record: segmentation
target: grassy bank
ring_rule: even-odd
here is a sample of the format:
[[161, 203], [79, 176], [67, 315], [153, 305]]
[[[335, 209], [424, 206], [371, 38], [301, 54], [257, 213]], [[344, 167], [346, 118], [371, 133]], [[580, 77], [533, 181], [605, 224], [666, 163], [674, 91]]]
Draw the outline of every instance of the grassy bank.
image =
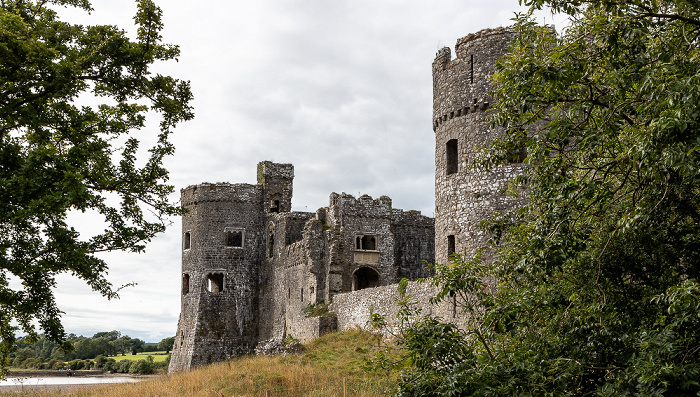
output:
[[363, 370], [364, 359], [372, 357], [376, 351], [377, 340], [371, 334], [356, 330], [325, 336], [305, 346], [305, 353], [285, 357], [271, 357], [249, 356], [234, 359], [184, 373], [161, 377], [133, 384], [104, 385], [61, 393], [57, 391], [36, 392], [23, 395], [46, 396], [64, 395], [86, 397], [107, 395], [116, 397], [147, 396], [229, 396], [241, 397], [266, 396], [266, 391], [271, 396], [343, 396], [343, 382], [345, 378], [347, 396], [382, 396], [394, 383], [396, 374], [368, 373]]

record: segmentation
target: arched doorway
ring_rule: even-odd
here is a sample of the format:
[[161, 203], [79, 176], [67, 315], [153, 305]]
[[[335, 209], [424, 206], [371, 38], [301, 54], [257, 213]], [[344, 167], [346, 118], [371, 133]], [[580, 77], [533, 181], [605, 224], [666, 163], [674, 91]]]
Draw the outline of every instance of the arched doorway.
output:
[[353, 277], [353, 290], [360, 290], [362, 289], [376, 287], [380, 285], [379, 280], [379, 275], [376, 270], [369, 267], [361, 267], [354, 272]]

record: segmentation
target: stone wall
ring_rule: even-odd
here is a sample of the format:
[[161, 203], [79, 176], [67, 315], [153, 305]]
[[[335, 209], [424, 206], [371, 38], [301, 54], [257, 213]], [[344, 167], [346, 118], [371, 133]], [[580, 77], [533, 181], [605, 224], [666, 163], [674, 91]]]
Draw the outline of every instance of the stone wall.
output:
[[[398, 316], [399, 308], [396, 302], [400, 297], [397, 284], [344, 293], [334, 296], [330, 309], [337, 317], [337, 327], [340, 332], [357, 327], [368, 330], [368, 323], [373, 312], [384, 316], [388, 324], [386, 337], [396, 334], [401, 325]], [[462, 319], [455, 317], [456, 312], [452, 303], [443, 301], [439, 304], [430, 304], [429, 299], [437, 293], [436, 288], [426, 282], [413, 281], [408, 283], [406, 292], [421, 310], [422, 316], [429, 315], [434, 315], [446, 321], [458, 324]]]
[[[183, 189], [181, 193], [183, 206], [189, 211], [182, 218], [183, 245], [182, 250], [182, 286], [181, 313], [170, 367], [173, 372], [221, 360], [251, 351], [257, 342], [257, 308], [258, 264], [261, 258], [261, 247], [264, 238], [263, 229], [262, 191], [258, 186], [243, 184], [201, 184]], [[227, 241], [228, 233], [233, 233], [238, 237]]]
[[398, 209], [393, 209], [392, 214], [391, 231], [394, 239], [394, 258], [395, 280], [407, 279], [412, 280], [429, 277], [432, 273], [428, 266], [435, 261], [435, 226], [434, 219], [421, 215], [420, 211], [405, 211]]

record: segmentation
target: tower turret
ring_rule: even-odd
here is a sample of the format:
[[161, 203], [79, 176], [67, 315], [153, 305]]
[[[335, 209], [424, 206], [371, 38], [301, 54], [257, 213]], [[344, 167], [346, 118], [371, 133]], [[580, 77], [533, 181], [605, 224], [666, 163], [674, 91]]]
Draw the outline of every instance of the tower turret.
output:
[[450, 48], [444, 48], [439, 51], [433, 63], [433, 127], [436, 145], [435, 154], [435, 199], [436, 203], [435, 222], [435, 260], [439, 263], [446, 263], [451, 252], [471, 251], [485, 242], [485, 237], [477, 227], [480, 222], [494, 214], [511, 208], [514, 203], [505, 193], [509, 180], [519, 173], [521, 163], [502, 167], [490, 173], [476, 173], [471, 167], [475, 152], [495, 139], [502, 131], [489, 125], [485, 119], [485, 114], [494, 101], [491, 95], [493, 87], [489, 77], [495, 72], [496, 60], [507, 52], [514, 33], [504, 28], [482, 30], [458, 40], [455, 48], [456, 58], [452, 60]]

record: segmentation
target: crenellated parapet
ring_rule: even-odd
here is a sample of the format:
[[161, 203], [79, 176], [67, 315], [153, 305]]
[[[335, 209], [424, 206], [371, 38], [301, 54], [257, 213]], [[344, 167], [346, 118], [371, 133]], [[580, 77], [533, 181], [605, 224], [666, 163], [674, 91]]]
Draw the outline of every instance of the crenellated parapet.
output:
[[433, 63], [433, 130], [435, 131], [442, 125], [455, 118], [459, 118], [475, 113], [482, 113], [489, 108], [494, 101], [490, 94], [493, 88], [490, 77], [495, 71], [496, 60], [507, 51], [514, 33], [506, 28], [484, 30], [464, 37], [457, 41], [455, 48], [456, 58], [451, 60], [451, 49], [446, 47], [439, 50]]
[[181, 202], [183, 206], [187, 207], [201, 203], [208, 202], [236, 202], [247, 203], [259, 201], [262, 199], [260, 186], [256, 185], [247, 184], [213, 183], [203, 183], [195, 185], [191, 185], [181, 190]]
[[517, 204], [506, 192], [509, 181], [520, 173], [525, 153], [514, 153], [511, 164], [505, 165], [487, 173], [476, 171], [473, 165], [475, 155], [480, 149], [488, 146], [503, 133], [501, 128], [492, 126], [486, 119], [486, 111], [494, 104], [492, 74], [496, 72], [497, 60], [508, 52], [515, 33], [506, 27], [482, 30], [459, 39], [455, 47], [455, 58], [451, 60], [451, 50], [445, 47], [439, 51], [433, 63], [433, 129], [435, 136], [435, 244], [436, 262], [445, 263], [452, 252], [471, 252], [483, 245], [487, 239], [478, 226], [481, 222], [497, 213], [504, 213]]

